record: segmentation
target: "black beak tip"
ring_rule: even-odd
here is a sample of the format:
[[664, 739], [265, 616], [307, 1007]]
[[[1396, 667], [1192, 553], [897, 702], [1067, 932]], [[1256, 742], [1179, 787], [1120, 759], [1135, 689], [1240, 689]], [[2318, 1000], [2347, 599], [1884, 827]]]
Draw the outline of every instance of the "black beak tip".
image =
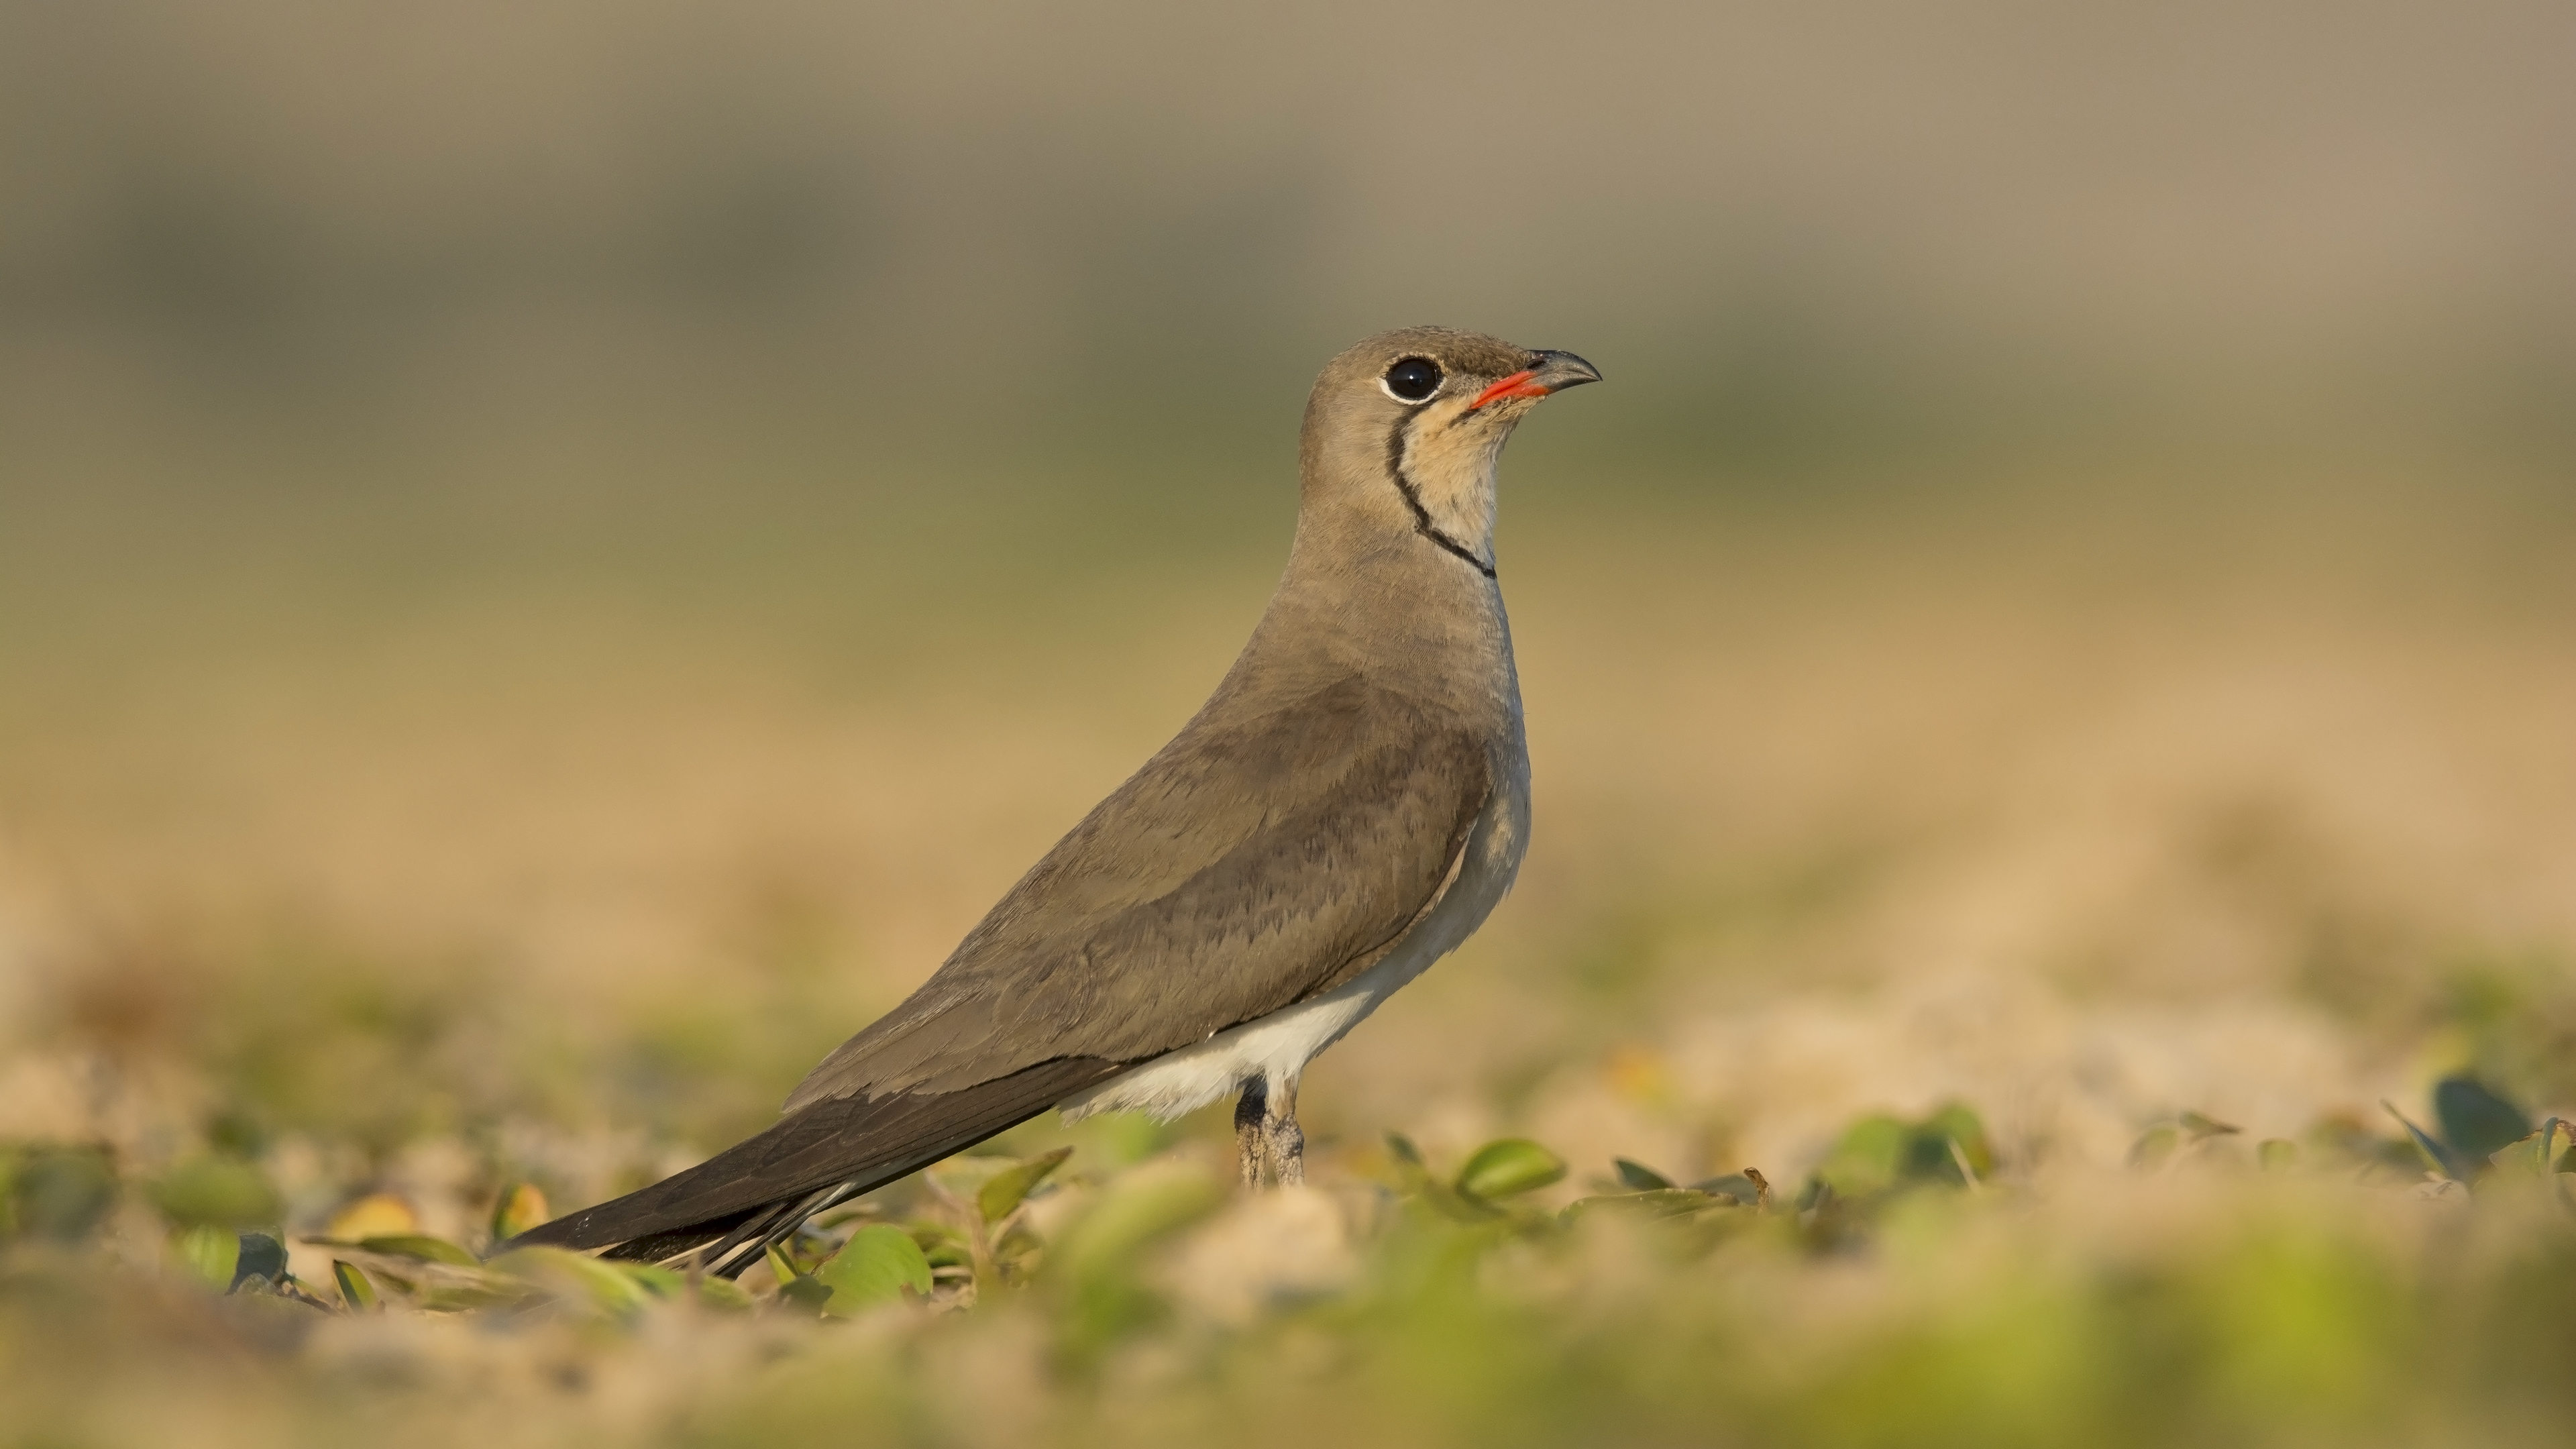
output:
[[1541, 349], [1535, 353], [1535, 381], [1547, 386], [1551, 392], [1602, 380], [1600, 371], [1580, 355], [1561, 350]]

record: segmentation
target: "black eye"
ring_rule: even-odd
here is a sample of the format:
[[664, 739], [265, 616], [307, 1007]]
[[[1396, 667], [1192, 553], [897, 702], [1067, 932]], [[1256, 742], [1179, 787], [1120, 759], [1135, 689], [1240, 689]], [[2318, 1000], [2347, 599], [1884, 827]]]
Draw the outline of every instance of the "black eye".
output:
[[1440, 386], [1443, 380], [1443, 372], [1437, 364], [1425, 358], [1411, 357], [1397, 361], [1384, 375], [1381, 383], [1392, 396], [1404, 402], [1420, 402], [1430, 397]]

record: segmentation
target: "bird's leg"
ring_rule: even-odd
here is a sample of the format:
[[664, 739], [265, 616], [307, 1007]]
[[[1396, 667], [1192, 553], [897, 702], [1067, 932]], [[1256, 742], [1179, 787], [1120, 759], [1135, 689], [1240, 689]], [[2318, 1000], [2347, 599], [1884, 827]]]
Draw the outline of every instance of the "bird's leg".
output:
[[1302, 1186], [1304, 1137], [1296, 1118], [1297, 1080], [1291, 1076], [1266, 1093], [1268, 1110], [1264, 1127], [1265, 1148], [1277, 1184], [1281, 1186]]
[[1295, 1118], [1297, 1083], [1293, 1078], [1274, 1082], [1262, 1075], [1245, 1078], [1234, 1115], [1242, 1179], [1247, 1189], [1259, 1189], [1266, 1180], [1281, 1186], [1302, 1185], [1304, 1136]]
[[1264, 1141], [1267, 1112], [1267, 1083], [1264, 1077], [1255, 1075], [1243, 1082], [1234, 1117], [1238, 1139], [1240, 1167], [1246, 1189], [1256, 1189], [1261, 1186], [1265, 1162], [1269, 1155]]

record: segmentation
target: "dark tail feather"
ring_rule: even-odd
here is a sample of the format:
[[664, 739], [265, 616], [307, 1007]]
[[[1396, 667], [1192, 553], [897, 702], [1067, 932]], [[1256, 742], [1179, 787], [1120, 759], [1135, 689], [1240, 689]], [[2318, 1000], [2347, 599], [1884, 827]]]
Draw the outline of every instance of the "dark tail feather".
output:
[[758, 1255], [734, 1252], [742, 1243], [775, 1241], [827, 1204], [886, 1184], [1027, 1120], [1075, 1091], [1116, 1074], [1121, 1066], [1095, 1057], [1057, 1059], [957, 1091], [824, 1100], [805, 1107], [708, 1161], [639, 1191], [543, 1224], [500, 1245], [496, 1252], [534, 1244], [584, 1250], [616, 1245], [613, 1257], [660, 1262], [712, 1244], [725, 1245], [723, 1271], [729, 1277]]
[[864, 1190], [856, 1179], [692, 1229], [654, 1234], [627, 1241], [601, 1255], [605, 1258], [682, 1266], [731, 1280], [763, 1257], [767, 1249], [792, 1237], [808, 1218]]

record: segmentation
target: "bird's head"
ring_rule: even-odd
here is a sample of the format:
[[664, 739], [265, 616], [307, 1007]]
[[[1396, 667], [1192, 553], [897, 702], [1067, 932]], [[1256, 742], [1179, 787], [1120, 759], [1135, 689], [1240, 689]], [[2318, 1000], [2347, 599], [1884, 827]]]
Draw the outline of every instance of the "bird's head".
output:
[[1570, 352], [1519, 347], [1487, 335], [1439, 327], [1416, 327], [1379, 334], [1348, 349], [1324, 368], [1309, 399], [1301, 448], [1306, 506], [1410, 528], [1433, 545], [1491, 577], [1495, 461], [1512, 428], [1544, 397], [1601, 378], [1596, 368]]

